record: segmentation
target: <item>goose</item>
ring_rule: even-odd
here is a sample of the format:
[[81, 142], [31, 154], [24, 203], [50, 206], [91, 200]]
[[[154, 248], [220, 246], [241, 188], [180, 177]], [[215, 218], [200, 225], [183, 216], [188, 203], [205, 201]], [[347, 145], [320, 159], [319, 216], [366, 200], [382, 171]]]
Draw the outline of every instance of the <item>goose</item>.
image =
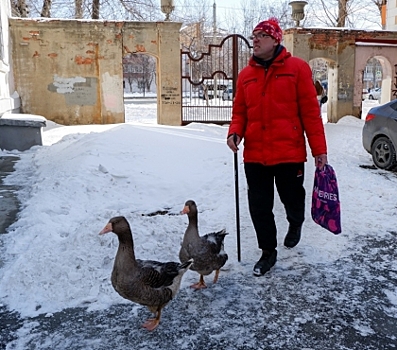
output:
[[194, 261], [190, 268], [190, 269], [199, 273], [200, 277], [199, 281], [191, 286], [191, 288], [198, 289], [207, 288], [203, 276], [211, 274], [214, 270], [215, 272], [213, 283], [217, 282], [219, 276], [220, 268], [226, 263], [228, 256], [224, 250], [224, 237], [228, 234], [225, 229], [220, 231], [206, 234], [202, 236], [199, 236], [198, 225], [198, 213], [196, 203], [192, 200], [187, 200], [181, 213], [182, 214], [187, 214], [188, 218], [188, 226], [184, 234], [184, 235], [179, 254], [179, 260], [183, 263], [193, 259]]
[[192, 264], [194, 260], [188, 260], [183, 263], [173, 262], [163, 262], [148, 260], [140, 260], [135, 258], [133, 239], [130, 226], [127, 220], [124, 216], [118, 216], [110, 219], [104, 228], [98, 233], [101, 235], [111, 232], [115, 233], [118, 237], [119, 244], [111, 276], [111, 283], [116, 292], [122, 297], [131, 301], [145, 306], [154, 314], [155, 318], [149, 318], [142, 326], [150, 331], [154, 330], [159, 324], [162, 310], [175, 296], [179, 290], [182, 278], [184, 274]]

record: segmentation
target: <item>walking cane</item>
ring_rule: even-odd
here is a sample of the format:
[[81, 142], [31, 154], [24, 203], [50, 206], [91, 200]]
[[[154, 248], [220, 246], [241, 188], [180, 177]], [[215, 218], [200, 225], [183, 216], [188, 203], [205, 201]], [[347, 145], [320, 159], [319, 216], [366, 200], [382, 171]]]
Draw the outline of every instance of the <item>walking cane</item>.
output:
[[[240, 237], [240, 226], [239, 205], [239, 196], [238, 175], [238, 156], [236, 151], [234, 154], [234, 164], [235, 190], [236, 212], [236, 219], [237, 241], [237, 248], [238, 262], [242, 261], [241, 260], [241, 256]], [[235, 133], [233, 136], [233, 140], [236, 146], [237, 146], [237, 136]]]

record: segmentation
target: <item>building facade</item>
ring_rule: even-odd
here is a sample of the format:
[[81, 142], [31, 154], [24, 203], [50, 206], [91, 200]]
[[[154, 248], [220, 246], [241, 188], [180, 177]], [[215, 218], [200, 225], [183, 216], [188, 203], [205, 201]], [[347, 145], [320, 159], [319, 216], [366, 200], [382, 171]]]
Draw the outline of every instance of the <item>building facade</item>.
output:
[[389, 31], [396, 31], [397, 29], [397, 0], [387, 0], [385, 7], [385, 10], [382, 15], [383, 15], [385, 24], [385, 29]]
[[7, 112], [18, 112], [20, 107], [20, 98], [15, 90], [12, 65], [12, 59], [10, 51], [9, 34], [9, 23], [8, 19], [11, 13], [10, 5], [10, 1], [0, 1], [0, 116]]

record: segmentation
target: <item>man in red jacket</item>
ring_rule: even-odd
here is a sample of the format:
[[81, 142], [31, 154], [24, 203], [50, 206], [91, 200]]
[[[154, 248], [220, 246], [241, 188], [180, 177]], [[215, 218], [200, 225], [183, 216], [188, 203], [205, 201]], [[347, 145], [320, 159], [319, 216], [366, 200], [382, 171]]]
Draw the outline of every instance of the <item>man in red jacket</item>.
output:
[[282, 31], [276, 18], [271, 18], [258, 24], [253, 31], [253, 55], [248, 65], [239, 73], [236, 92], [233, 104], [232, 119], [229, 129], [227, 144], [233, 152], [237, 152], [239, 143], [244, 137], [244, 164], [248, 187], [248, 198], [250, 214], [256, 233], [259, 247], [262, 251], [262, 256], [254, 267], [254, 275], [260, 276], [266, 273], [275, 264], [277, 256], [277, 231], [273, 213], [274, 197], [274, 182], [286, 212], [289, 228], [283, 244], [289, 248], [295, 247], [300, 240], [305, 208], [304, 164], [307, 160], [305, 133], [317, 167], [322, 168], [327, 162], [327, 149], [324, 129], [314, 86], [310, 67], [304, 60], [292, 56], [280, 43], [282, 39]]

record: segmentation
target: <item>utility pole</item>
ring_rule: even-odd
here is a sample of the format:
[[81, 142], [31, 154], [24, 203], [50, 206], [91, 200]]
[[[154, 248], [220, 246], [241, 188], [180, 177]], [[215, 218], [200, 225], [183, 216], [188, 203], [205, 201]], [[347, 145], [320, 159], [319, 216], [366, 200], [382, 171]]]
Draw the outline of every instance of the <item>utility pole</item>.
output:
[[216, 23], [216, 4], [215, 0], [214, 0], [213, 7], [213, 44], [216, 44], [216, 30], [217, 32]]
[[381, 7], [381, 19], [382, 29], [385, 30], [386, 28], [386, 22], [387, 10], [386, 8], [387, 4], [387, 0], [382, 0]]
[[[215, 0], [214, 0], [213, 7], [213, 37], [212, 44], [215, 45], [216, 45], [216, 4]], [[214, 95], [214, 99], [216, 99], [218, 94], [217, 85], [217, 78], [215, 75], [213, 81]], [[215, 61], [215, 56], [216, 55], [212, 54], [213, 58], [212, 67], [213, 72], [216, 68], [215, 65], [216, 59]]]

